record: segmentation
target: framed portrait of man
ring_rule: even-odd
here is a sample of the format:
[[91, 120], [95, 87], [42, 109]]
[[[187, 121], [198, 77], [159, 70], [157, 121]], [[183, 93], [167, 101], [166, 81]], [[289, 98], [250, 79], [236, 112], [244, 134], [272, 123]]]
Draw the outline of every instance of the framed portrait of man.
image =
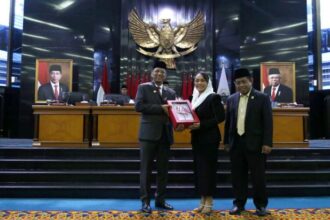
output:
[[170, 118], [174, 128], [176, 128], [179, 124], [183, 124], [186, 127], [194, 123], [200, 122], [199, 121], [197, 114], [192, 110], [190, 102], [187, 100], [169, 100], [167, 101], [170, 107], [169, 111], [170, 115]]
[[296, 97], [295, 90], [296, 92], [295, 69], [295, 62], [266, 62], [260, 64], [260, 73], [261, 91], [269, 95], [271, 101], [279, 103], [292, 103], [296, 101]]
[[51, 101], [62, 102], [65, 98], [72, 90], [72, 74], [73, 60], [69, 59], [36, 59], [35, 87], [35, 103], [43, 103]]

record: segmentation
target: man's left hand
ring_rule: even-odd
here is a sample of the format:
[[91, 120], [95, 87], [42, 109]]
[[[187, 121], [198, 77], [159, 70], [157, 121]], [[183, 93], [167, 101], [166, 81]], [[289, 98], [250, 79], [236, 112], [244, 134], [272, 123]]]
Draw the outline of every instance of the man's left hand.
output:
[[184, 130], [185, 129], [184, 124], [179, 124], [175, 129], [175, 131], [180, 132]]
[[194, 123], [190, 126], [189, 127], [190, 130], [195, 130], [200, 128], [200, 123]]
[[272, 148], [271, 147], [267, 145], [263, 145], [262, 148], [262, 153], [265, 154], [269, 154], [272, 150]]

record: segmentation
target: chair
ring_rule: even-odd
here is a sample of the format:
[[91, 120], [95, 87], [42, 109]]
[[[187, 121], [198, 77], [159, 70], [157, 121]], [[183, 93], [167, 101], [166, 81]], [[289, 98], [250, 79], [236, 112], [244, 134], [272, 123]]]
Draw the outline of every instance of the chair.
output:
[[84, 101], [88, 101], [89, 99], [88, 95], [86, 93], [80, 92], [68, 92], [68, 93], [63, 95], [63, 101], [67, 103], [67, 104], [74, 105], [78, 102]]
[[118, 105], [124, 105], [124, 104], [129, 102], [129, 97], [123, 96], [125, 95], [117, 94], [105, 94], [103, 100], [110, 103]]

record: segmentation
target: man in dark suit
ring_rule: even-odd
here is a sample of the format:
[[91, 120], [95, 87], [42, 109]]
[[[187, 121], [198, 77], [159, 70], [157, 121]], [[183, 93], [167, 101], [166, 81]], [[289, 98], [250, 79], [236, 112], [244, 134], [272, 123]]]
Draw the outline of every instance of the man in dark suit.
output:
[[65, 92], [69, 92], [69, 90], [68, 86], [62, 83], [60, 83], [60, 81], [62, 77], [62, 73], [61, 66], [59, 65], [51, 65], [49, 69], [50, 80], [51, 81], [39, 87], [38, 92], [38, 100], [62, 100], [63, 98], [63, 93]]
[[268, 76], [268, 78], [270, 85], [268, 86], [264, 89], [264, 93], [268, 94], [271, 98], [273, 102], [288, 103], [294, 102], [293, 101], [293, 94], [292, 89], [285, 85], [280, 83], [281, 78], [279, 69], [277, 68], [270, 68]]
[[123, 97], [124, 104], [130, 103], [131, 99], [129, 95], [128, 94], [128, 89], [126, 85], [124, 83], [121, 87], [121, 94]]
[[166, 77], [166, 64], [163, 62], [156, 62], [151, 74], [152, 82], [143, 83], [139, 85], [135, 101], [135, 108], [137, 112], [141, 112], [140, 128], [139, 132], [140, 150], [140, 158], [141, 162], [140, 167], [141, 172], [140, 177], [140, 189], [142, 204], [141, 211], [151, 213], [150, 203], [151, 191], [151, 183], [150, 183], [153, 159], [156, 157], [157, 171], [157, 188], [155, 196], [155, 207], [169, 210], [173, 210], [172, 206], [165, 202], [165, 192], [167, 183], [168, 161], [170, 146], [173, 142], [173, 130], [168, 115], [168, 109], [167, 100], [174, 100], [176, 96], [174, 90], [164, 86], [163, 83]]
[[225, 133], [224, 138], [225, 150], [230, 152], [230, 158], [232, 165], [232, 182], [235, 198], [233, 203], [234, 207], [229, 213], [233, 215], [239, 215], [244, 209], [245, 204], [247, 200], [248, 186], [248, 172], [251, 171], [251, 176], [253, 188], [253, 200], [256, 207], [256, 215], [263, 216], [269, 214], [266, 209], [268, 202], [266, 191], [265, 171], [266, 155], [270, 153], [272, 148], [272, 113], [271, 104], [268, 96], [252, 88], [253, 79], [247, 69], [239, 69], [235, 71], [234, 82], [236, 86], [237, 92], [229, 97], [227, 101], [225, 127]]

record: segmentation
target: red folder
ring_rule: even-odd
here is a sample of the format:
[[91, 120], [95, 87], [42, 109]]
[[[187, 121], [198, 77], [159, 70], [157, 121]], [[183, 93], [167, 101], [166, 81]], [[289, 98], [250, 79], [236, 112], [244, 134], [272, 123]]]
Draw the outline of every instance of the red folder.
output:
[[169, 116], [174, 128], [176, 128], [179, 124], [183, 124], [186, 128], [194, 123], [198, 123], [199, 119], [196, 113], [192, 110], [191, 103], [187, 100], [168, 100], [167, 102], [169, 105]]

